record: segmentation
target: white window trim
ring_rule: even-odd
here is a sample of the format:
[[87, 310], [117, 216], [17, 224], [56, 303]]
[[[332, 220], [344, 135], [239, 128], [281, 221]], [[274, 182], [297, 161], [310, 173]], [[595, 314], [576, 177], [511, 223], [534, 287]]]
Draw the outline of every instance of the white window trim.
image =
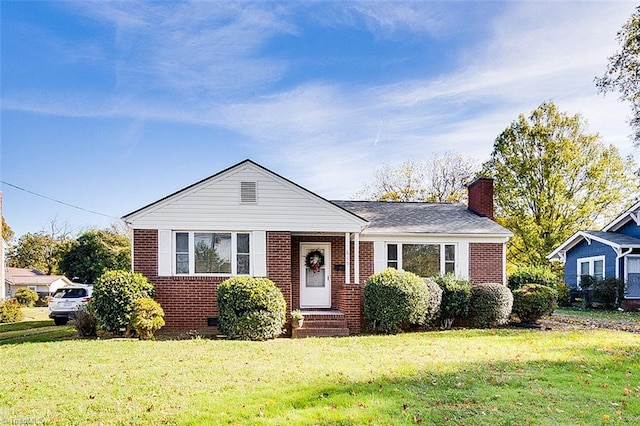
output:
[[640, 255], [626, 255], [624, 259], [624, 273], [625, 293], [625, 298], [628, 299], [640, 299], [640, 297], [638, 296], [627, 296], [626, 293], [626, 284], [628, 280], [628, 271], [627, 260], [628, 258], [632, 258], [636, 259], [640, 258]]
[[604, 254], [599, 256], [594, 256], [582, 258], [578, 258], [576, 262], [576, 280], [577, 288], [581, 290], [580, 284], [581, 276], [581, 263], [589, 263], [589, 275], [594, 277], [594, 262], [601, 260], [603, 265], [602, 270], [603, 279], [605, 277], [606, 263]]
[[[223, 231], [199, 230], [195, 231], [178, 230], [172, 231], [171, 252], [172, 259], [171, 261], [172, 275], [184, 277], [192, 276], [213, 277], [253, 276], [254, 265], [253, 258], [254, 251], [253, 233], [248, 231]], [[222, 233], [231, 234], [231, 273], [195, 273], [195, 253], [194, 246], [196, 233]], [[176, 250], [176, 233], [188, 233], [189, 273], [177, 273]], [[237, 274], [237, 234], [249, 234], [249, 274]]]
[[27, 289], [32, 290], [32, 291], [37, 292], [38, 290], [37, 291], [37, 286], [33, 286], [29, 285], [31, 286], [27, 286]]
[[[415, 241], [395, 242], [391, 241], [385, 243], [384, 249], [385, 251], [385, 264], [387, 265], [391, 262], [397, 262], [399, 270], [403, 269], [402, 248], [402, 244], [415, 245], [440, 245], [440, 273], [445, 275], [446, 261], [445, 246], [454, 246], [454, 273], [457, 277], [460, 273], [459, 268], [459, 250], [458, 243], [450, 242], [423, 242]], [[388, 245], [397, 245], [397, 260], [388, 260]]]

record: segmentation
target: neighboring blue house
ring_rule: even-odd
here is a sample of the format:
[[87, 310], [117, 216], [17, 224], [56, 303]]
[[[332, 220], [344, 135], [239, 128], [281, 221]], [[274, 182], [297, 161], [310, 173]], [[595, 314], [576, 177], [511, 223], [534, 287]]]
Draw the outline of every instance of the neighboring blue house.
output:
[[565, 263], [565, 282], [570, 288], [579, 289], [580, 280], [582, 276], [589, 275], [599, 279], [611, 277], [622, 279], [626, 283], [625, 290], [625, 299], [622, 303], [623, 308], [628, 309], [640, 307], [640, 201], [619, 216], [600, 231], [579, 231], [566, 240], [547, 257], [552, 261], [560, 261]]

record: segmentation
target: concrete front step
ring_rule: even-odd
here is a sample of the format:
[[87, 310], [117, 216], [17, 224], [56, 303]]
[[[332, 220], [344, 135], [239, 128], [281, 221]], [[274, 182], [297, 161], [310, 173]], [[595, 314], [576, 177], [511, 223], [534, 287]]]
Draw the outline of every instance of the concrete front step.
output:
[[349, 335], [346, 318], [342, 312], [338, 311], [303, 311], [304, 319], [302, 328], [292, 330], [292, 338], [316, 337], [345, 336]]
[[292, 330], [292, 338], [320, 337], [328, 337], [349, 336], [349, 329], [345, 327], [343, 328], [337, 328], [333, 327], [329, 328], [308, 328], [305, 327], [301, 328]]

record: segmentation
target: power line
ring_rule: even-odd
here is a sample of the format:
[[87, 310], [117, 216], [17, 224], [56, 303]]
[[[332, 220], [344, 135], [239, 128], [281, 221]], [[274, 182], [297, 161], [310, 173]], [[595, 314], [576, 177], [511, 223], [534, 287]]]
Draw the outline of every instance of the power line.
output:
[[0, 183], [39, 197], [70, 207], [87, 212], [109, 218], [118, 219], [117, 217], [110, 215], [98, 212], [78, 206], [62, 201], [40, 194], [26, 189], [10, 183], [0, 180]]

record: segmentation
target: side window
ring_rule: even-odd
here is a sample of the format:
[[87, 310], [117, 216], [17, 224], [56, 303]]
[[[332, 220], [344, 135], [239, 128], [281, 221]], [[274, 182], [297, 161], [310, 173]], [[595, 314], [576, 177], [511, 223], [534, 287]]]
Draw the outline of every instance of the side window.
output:
[[237, 236], [237, 274], [243, 274], [245, 275], [250, 274], [250, 235], [247, 233], [238, 233]]
[[397, 269], [398, 269], [398, 249], [397, 244], [388, 244], [387, 247], [387, 267], [391, 267]]
[[184, 232], [180, 232], [175, 234], [176, 238], [176, 274], [189, 274], [189, 234]]

